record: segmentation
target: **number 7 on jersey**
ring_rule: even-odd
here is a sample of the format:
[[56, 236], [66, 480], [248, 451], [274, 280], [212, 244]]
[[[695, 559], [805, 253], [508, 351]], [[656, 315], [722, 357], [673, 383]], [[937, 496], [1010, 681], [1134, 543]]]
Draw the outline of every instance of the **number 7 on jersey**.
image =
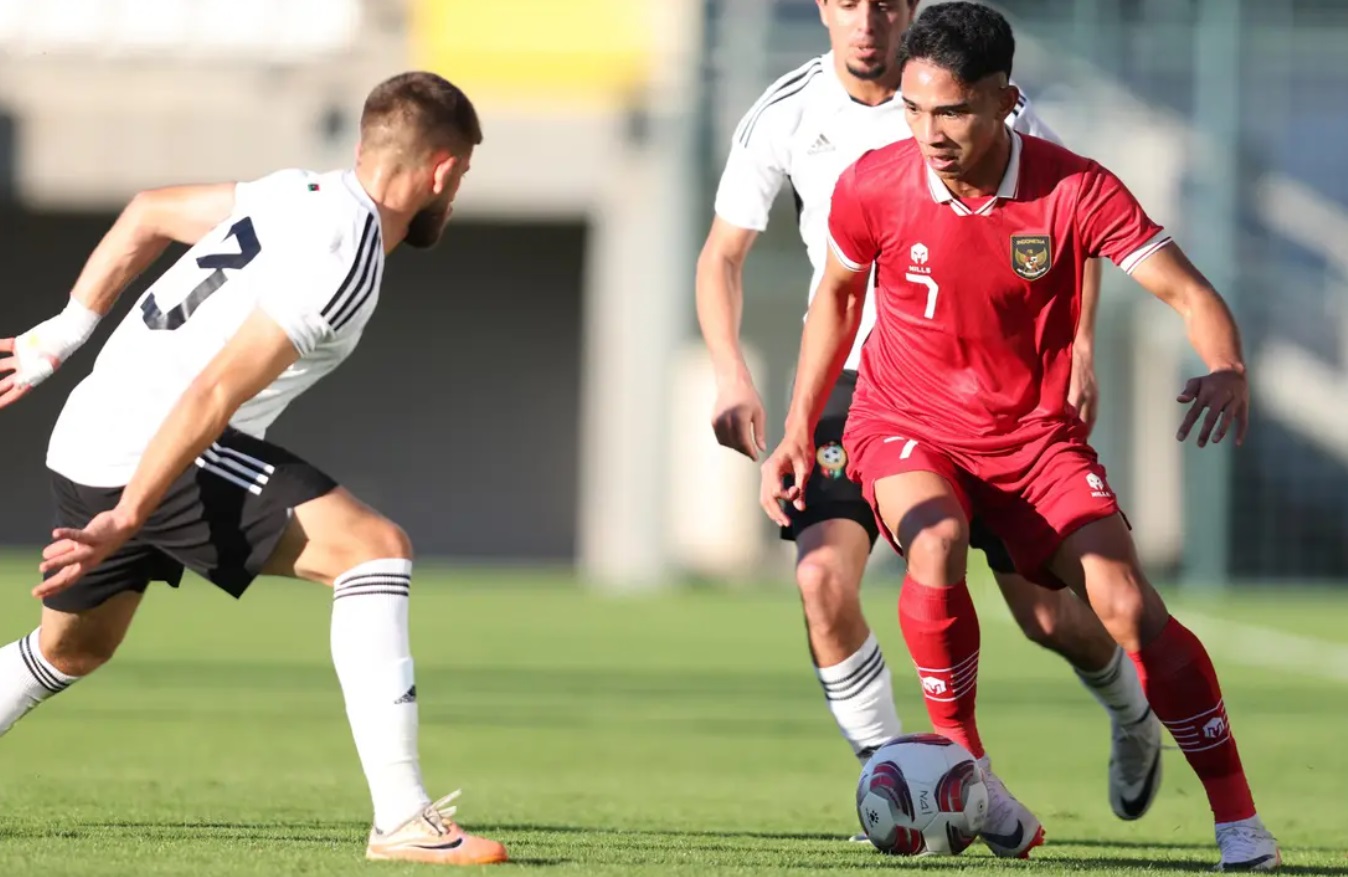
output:
[[928, 294], [924, 315], [925, 319], [933, 319], [940, 287], [931, 276], [922, 274], [906, 273], [905, 280], [926, 287]]

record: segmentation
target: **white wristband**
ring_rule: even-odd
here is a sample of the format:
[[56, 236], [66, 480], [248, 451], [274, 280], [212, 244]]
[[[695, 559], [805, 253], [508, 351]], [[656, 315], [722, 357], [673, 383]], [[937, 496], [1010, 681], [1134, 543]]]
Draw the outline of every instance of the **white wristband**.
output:
[[93, 333], [101, 320], [101, 315], [85, 306], [77, 300], [72, 297], [63, 310], [54, 320], [59, 321], [68, 342], [72, 345], [71, 352], [83, 345]]
[[35, 386], [45, 380], [91, 336], [101, 319], [100, 315], [72, 298], [61, 313], [16, 338], [15, 351], [18, 367], [15, 372], [16, 384]]

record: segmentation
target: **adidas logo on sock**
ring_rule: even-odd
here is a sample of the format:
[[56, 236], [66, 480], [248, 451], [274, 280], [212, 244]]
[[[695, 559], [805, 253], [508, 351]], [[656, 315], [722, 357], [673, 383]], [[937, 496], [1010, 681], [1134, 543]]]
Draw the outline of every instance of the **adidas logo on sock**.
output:
[[822, 132], [807, 151], [807, 155], [815, 155], [827, 152], [833, 151], [835, 147]]
[[406, 693], [396, 700], [394, 701], [394, 705], [417, 703], [417, 695], [415, 683], [413, 684]]

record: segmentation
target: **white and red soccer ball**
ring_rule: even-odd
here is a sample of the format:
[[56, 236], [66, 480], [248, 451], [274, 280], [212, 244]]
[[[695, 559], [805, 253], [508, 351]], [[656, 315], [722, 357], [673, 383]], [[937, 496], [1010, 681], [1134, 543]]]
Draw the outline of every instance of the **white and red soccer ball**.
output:
[[856, 795], [858, 816], [863, 831], [879, 851], [892, 855], [958, 854], [968, 847], [982, 830], [988, 807], [988, 793], [981, 771], [971, 753], [951, 740], [938, 734], [910, 734], [891, 739], [875, 751], [863, 767]]

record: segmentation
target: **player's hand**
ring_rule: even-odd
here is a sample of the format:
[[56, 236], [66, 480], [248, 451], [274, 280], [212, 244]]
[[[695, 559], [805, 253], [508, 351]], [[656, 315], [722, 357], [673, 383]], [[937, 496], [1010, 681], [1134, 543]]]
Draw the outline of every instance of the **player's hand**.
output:
[[1226, 368], [1202, 377], [1191, 378], [1177, 399], [1180, 404], [1192, 404], [1178, 430], [1177, 439], [1183, 443], [1201, 416], [1207, 411], [1198, 435], [1197, 446], [1204, 447], [1210, 439], [1214, 443], [1221, 442], [1232, 426], [1236, 426], [1235, 439], [1237, 446], [1242, 445], [1247, 431], [1250, 402], [1248, 382], [1243, 372]]
[[29, 336], [0, 339], [0, 410], [18, 401], [54, 372], [60, 363], [37, 350], [26, 340]]
[[64, 590], [73, 585], [88, 572], [95, 568], [126, 543], [139, 530], [139, 525], [129, 519], [118, 508], [95, 516], [84, 529], [58, 529], [53, 531], [53, 541], [43, 552], [43, 561], [39, 568], [43, 574], [54, 573], [32, 591], [33, 597], [44, 598]]
[[1067, 402], [1087, 427], [1087, 435], [1093, 430], [1098, 413], [1098, 404], [1099, 392], [1094, 365], [1093, 355], [1080, 349], [1074, 349]]
[[766, 450], [765, 433], [766, 416], [764, 406], [750, 378], [739, 378], [723, 384], [719, 382], [712, 420], [712, 426], [719, 444], [743, 454], [753, 460], [757, 460], [761, 452]]
[[[774, 522], [783, 527], [790, 527], [790, 519], [781, 503], [786, 502], [791, 504], [798, 510], [804, 510], [805, 486], [814, 464], [815, 450], [811, 434], [807, 431], [799, 431], [793, 436], [790, 432], [761, 467], [762, 477], [760, 493], [760, 502], [767, 516]], [[784, 477], [791, 475], [794, 481], [790, 487], [784, 486]]]

